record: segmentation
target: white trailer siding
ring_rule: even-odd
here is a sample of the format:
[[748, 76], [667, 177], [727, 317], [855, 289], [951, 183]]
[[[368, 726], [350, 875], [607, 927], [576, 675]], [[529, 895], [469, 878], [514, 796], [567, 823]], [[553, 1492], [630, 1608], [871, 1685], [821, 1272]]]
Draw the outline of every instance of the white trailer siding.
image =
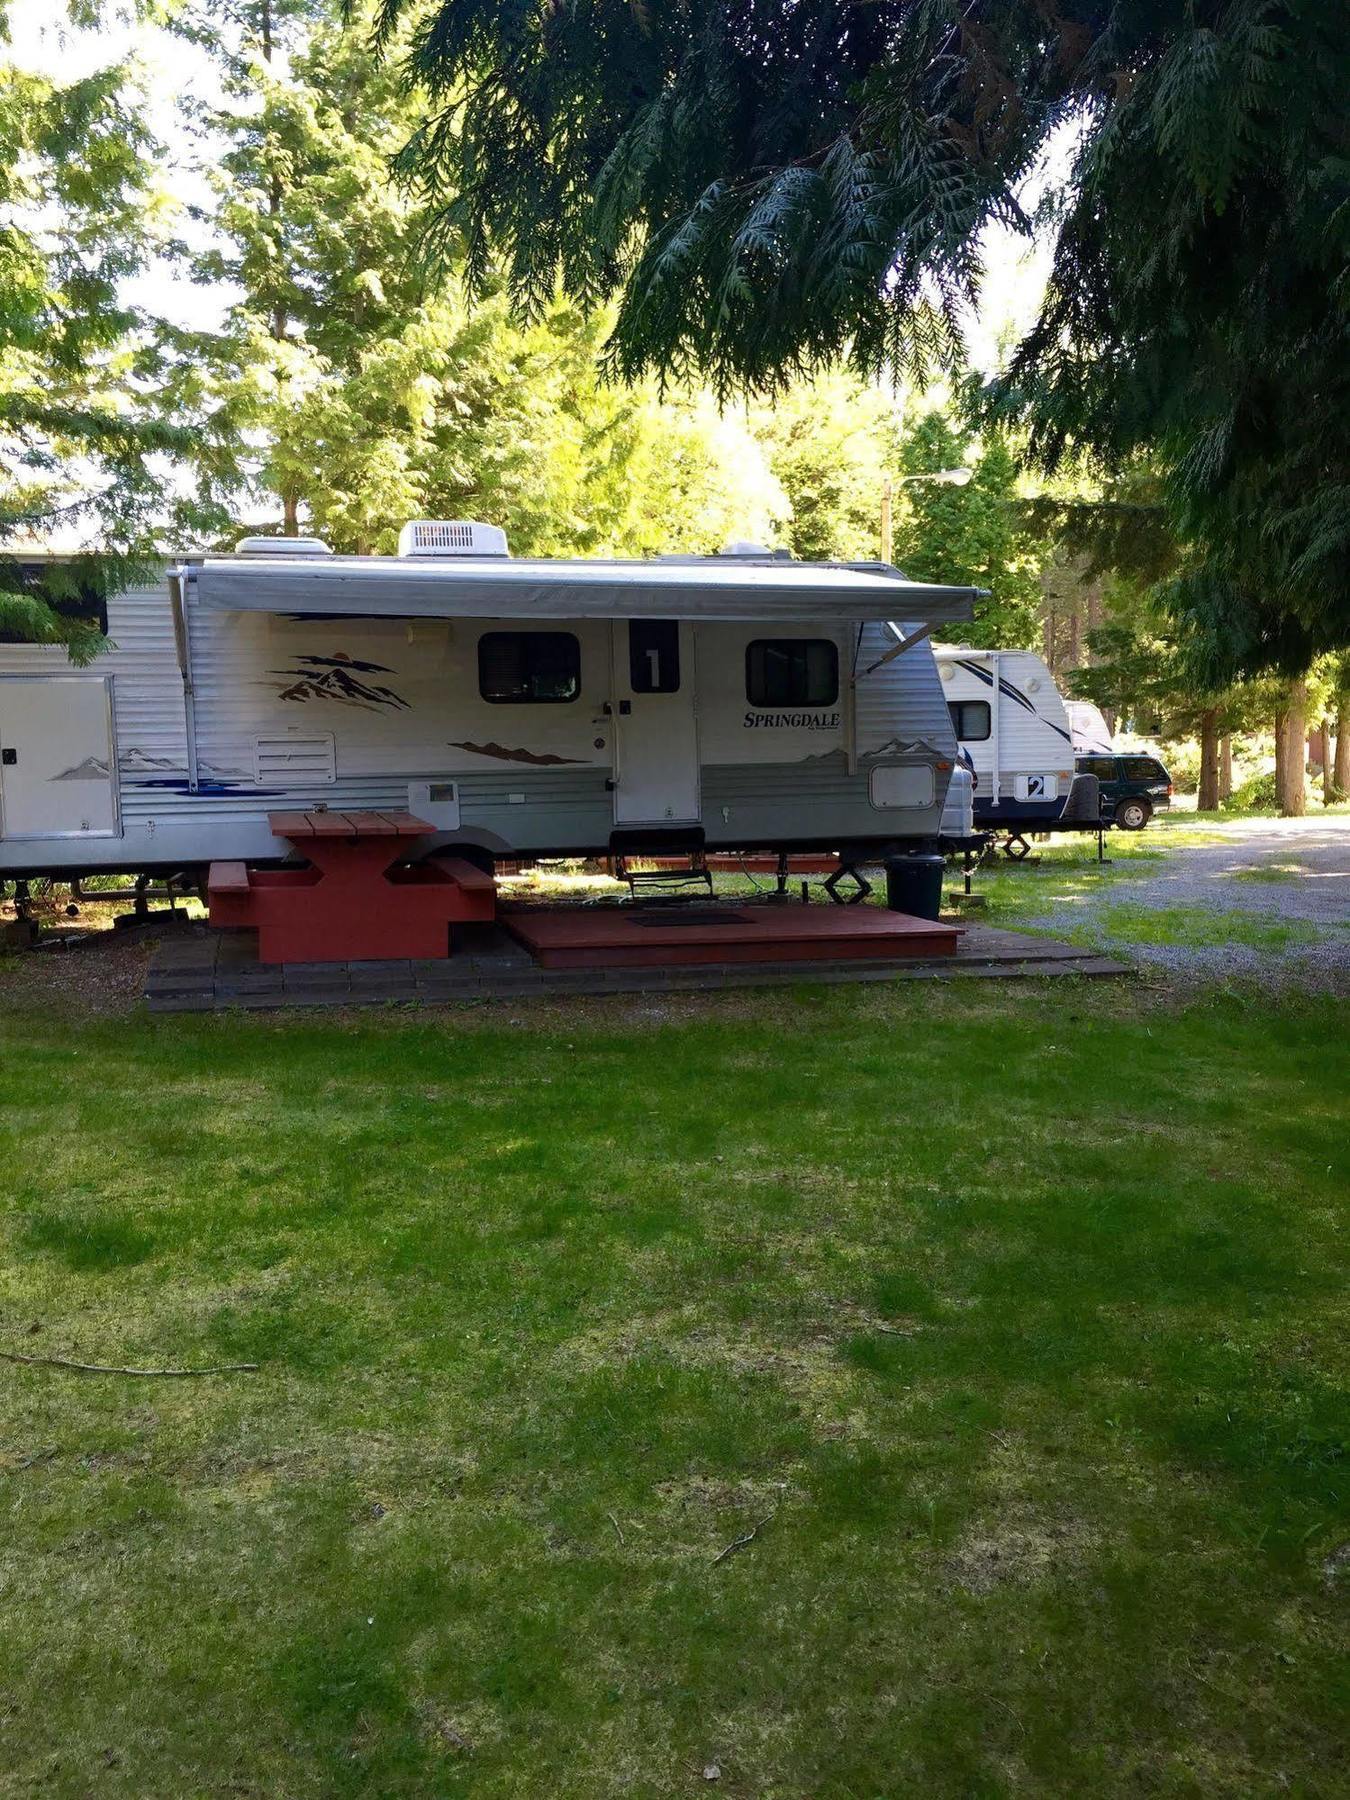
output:
[[[207, 605], [187, 582], [183, 615], [193, 694], [189, 709], [167, 584], [116, 596], [109, 603], [110, 647], [86, 679], [111, 682], [116, 730], [118, 839], [0, 840], [0, 871], [194, 868], [216, 858], [266, 859], [282, 852], [266, 825], [269, 811], [299, 807], [408, 808], [436, 823], [443, 838], [504, 854], [603, 851], [616, 824], [616, 657], [627, 659], [626, 619], [395, 617], [310, 613], [296, 616]], [[682, 634], [696, 714], [697, 787], [702, 825], [709, 847], [822, 845], [936, 836], [956, 746], [931, 648], [924, 640], [865, 675], [911, 628], [890, 625], [697, 619]], [[580, 695], [562, 703], [492, 703], [479, 692], [479, 639], [493, 630], [570, 632], [580, 646]], [[758, 639], [827, 638], [836, 648], [840, 683], [829, 705], [776, 709], [751, 705], [746, 684], [747, 648]], [[0, 645], [0, 673], [71, 673], [63, 650]]]
[[[153, 861], [151, 835], [165, 804], [158, 782], [169, 783], [169, 808], [177, 805], [177, 787], [186, 785], [186, 737], [182, 688], [174, 646], [171, 615], [164, 585], [153, 585], [110, 596], [108, 603], [108, 649], [86, 669], [73, 668], [61, 646], [0, 643], [0, 676], [60, 677], [51, 689], [50, 706], [58, 730], [63, 687], [72, 681], [108, 688], [112, 701], [111, 785], [114, 791], [116, 820], [112, 843], [104, 838], [92, 852], [79, 835], [43, 841], [37, 860], [51, 866], [91, 866], [91, 862], [140, 867], [143, 860]], [[13, 843], [16, 834], [9, 830], [0, 845], [0, 870], [7, 864], [4, 843]], [[0, 686], [0, 737], [4, 730], [4, 692]]]
[[942, 645], [935, 654], [948, 709], [965, 708], [968, 723], [979, 718], [988, 735], [962, 734], [959, 746], [975, 777], [974, 811], [978, 825], [1032, 824], [1057, 820], [1068, 797], [1074, 769], [1072, 737], [1065, 705], [1043, 660], [1032, 652], [1013, 650], [984, 651]]

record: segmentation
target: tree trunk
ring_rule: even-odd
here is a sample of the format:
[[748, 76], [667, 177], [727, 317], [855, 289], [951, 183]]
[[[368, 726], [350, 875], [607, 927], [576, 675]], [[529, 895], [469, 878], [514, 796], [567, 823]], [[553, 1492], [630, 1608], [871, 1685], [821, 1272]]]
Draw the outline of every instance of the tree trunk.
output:
[[1288, 713], [1286, 708], [1281, 707], [1276, 710], [1274, 717], [1275, 785], [1277, 806], [1285, 790], [1288, 741]]
[[1336, 797], [1341, 799], [1350, 797], [1350, 704], [1343, 700], [1339, 703], [1336, 721], [1336, 744], [1333, 781]]
[[1226, 733], [1220, 738], [1219, 753], [1219, 802], [1221, 806], [1231, 798], [1233, 787], [1232, 741], [1231, 734]]
[[1279, 784], [1279, 809], [1282, 816], [1293, 817], [1304, 816], [1306, 809], [1305, 781], [1307, 758], [1305, 710], [1306, 704], [1306, 683], [1300, 679], [1290, 685], [1285, 737], [1286, 737], [1283, 777]]
[[291, 537], [299, 536], [298, 513], [299, 498], [294, 494], [285, 494], [283, 498], [284, 519], [283, 526], [284, 535]]
[[1330, 804], [1334, 796], [1334, 776], [1332, 766], [1331, 727], [1329, 718], [1324, 716], [1319, 727], [1319, 750], [1324, 804]]
[[1217, 809], [1219, 802], [1219, 739], [1217, 726], [1218, 708], [1209, 708], [1202, 713], [1200, 721], [1200, 764], [1197, 806], [1200, 811], [1212, 811]]

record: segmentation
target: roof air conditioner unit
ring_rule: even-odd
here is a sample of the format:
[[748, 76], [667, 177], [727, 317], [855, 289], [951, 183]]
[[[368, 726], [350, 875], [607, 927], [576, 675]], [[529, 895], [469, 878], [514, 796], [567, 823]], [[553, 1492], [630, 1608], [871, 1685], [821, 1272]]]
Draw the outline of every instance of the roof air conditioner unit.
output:
[[475, 521], [414, 520], [404, 525], [400, 533], [398, 551], [400, 557], [435, 558], [455, 556], [504, 557], [508, 555], [505, 533], [498, 527]]
[[772, 548], [754, 541], [744, 540], [732, 540], [721, 548], [716, 554], [723, 558], [741, 558], [782, 562], [795, 560], [790, 550], [784, 547]]
[[315, 538], [306, 538], [258, 535], [241, 538], [235, 545], [235, 554], [239, 556], [329, 556], [333, 553], [327, 544]]

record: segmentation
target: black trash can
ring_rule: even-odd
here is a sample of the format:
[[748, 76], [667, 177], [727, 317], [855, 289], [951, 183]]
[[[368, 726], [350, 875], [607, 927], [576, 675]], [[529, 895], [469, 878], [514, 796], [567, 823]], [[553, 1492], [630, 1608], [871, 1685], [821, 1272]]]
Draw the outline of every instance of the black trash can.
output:
[[908, 855], [889, 859], [886, 864], [887, 904], [890, 909], [924, 919], [937, 920], [940, 913], [945, 863], [943, 856], [934, 853]]

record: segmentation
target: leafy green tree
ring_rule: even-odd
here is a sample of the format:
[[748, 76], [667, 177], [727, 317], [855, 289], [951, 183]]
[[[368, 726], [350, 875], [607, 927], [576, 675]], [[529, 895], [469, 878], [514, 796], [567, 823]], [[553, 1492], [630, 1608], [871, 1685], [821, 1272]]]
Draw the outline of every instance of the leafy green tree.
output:
[[1092, 662], [1067, 677], [1070, 692], [1123, 715], [1149, 718], [1164, 739], [1197, 738], [1200, 751], [1198, 802], [1201, 811], [1215, 808], [1222, 802], [1222, 745], [1232, 734], [1272, 728], [1276, 749], [1276, 799], [1282, 813], [1296, 814], [1304, 812], [1305, 719], [1329, 697], [1331, 684], [1319, 674], [1290, 680], [1276, 676], [1245, 679], [1222, 688], [1208, 688], [1197, 682], [1195, 671], [1158, 589], [1117, 577], [1106, 585], [1108, 618], [1088, 635]]
[[1219, 805], [1220, 742], [1223, 735], [1240, 725], [1242, 709], [1235, 693], [1199, 691], [1157, 604], [1127, 583], [1112, 583], [1108, 601], [1111, 617], [1089, 634], [1090, 665], [1068, 674], [1069, 691], [1119, 715], [1155, 719], [1163, 738], [1196, 736], [1200, 741], [1199, 807], [1206, 811]]
[[895, 425], [893, 404], [878, 386], [836, 365], [810, 380], [799, 380], [750, 412], [751, 427], [790, 503], [791, 518], [786, 527], [786, 542], [794, 555], [806, 560], [868, 560], [879, 556], [879, 519], [884, 482], [894, 467]]
[[621, 292], [611, 355], [624, 375], [709, 373], [722, 388], [776, 384], [839, 355], [905, 369], [958, 359], [963, 311], [978, 290], [980, 232], [993, 221], [1030, 229], [1018, 194], [1061, 128], [1073, 127], [1073, 149], [1047, 159], [1055, 267], [1045, 307], [993, 397], [1001, 415], [1027, 427], [1032, 454], [1047, 471], [1086, 454], [1110, 469], [1144, 449], [1156, 457], [1170, 529], [1192, 552], [1165, 595], [1191, 660], [1210, 685], [1261, 665], [1296, 671], [1350, 639], [1350, 354], [1350, 165], [1343, 136], [1350, 44], [1345, 9], [1319, 0], [1014, 0], [973, 11], [959, 0], [695, 0], [675, 9], [604, 0], [559, 7], [551, 0], [381, 0], [383, 30], [416, 16], [409, 63], [429, 102], [400, 162], [431, 210], [431, 243], [483, 284], [504, 255], [514, 295], [537, 310], [562, 282], [581, 298]]
[[919, 480], [904, 481], [898, 488], [900, 512], [896, 528], [896, 560], [912, 578], [977, 586], [988, 590], [988, 597], [978, 605], [974, 624], [963, 629], [964, 640], [981, 647], [1034, 647], [1040, 638], [1040, 567], [1050, 548], [1033, 529], [1017, 499], [1018, 468], [1005, 440], [996, 433], [979, 445], [944, 411], [935, 409], [905, 431], [898, 451], [904, 475], [917, 476], [968, 465], [972, 479], [963, 487]]
[[204, 338], [187, 373], [203, 423], [197, 454], [200, 512], [222, 535], [242, 508], [278, 504], [281, 531], [296, 533], [302, 518], [341, 551], [391, 551], [401, 522], [411, 516], [479, 516], [505, 522], [517, 553], [637, 553], [657, 549], [713, 549], [728, 535], [769, 534], [790, 509], [755, 442], [702, 405], [665, 400], [651, 387], [606, 386], [596, 366], [607, 320], [556, 297], [528, 326], [515, 321], [501, 289], [486, 288], [471, 308], [460, 293], [429, 290], [417, 254], [419, 211], [389, 182], [389, 158], [410, 126], [411, 112], [391, 71], [371, 62], [358, 35], [342, 29], [336, 0], [244, 0], [222, 25], [213, 8], [183, 25], [219, 59], [227, 104], [196, 113], [216, 196], [217, 248], [196, 263], [202, 279], [232, 284], [239, 294], [220, 335]]
[[1334, 760], [1331, 765], [1330, 790], [1327, 797], [1332, 800], [1350, 800], [1350, 654], [1331, 659], [1330, 667], [1328, 712], [1335, 738]]
[[[76, 661], [95, 655], [103, 640], [85, 602], [135, 577], [153, 550], [155, 525], [163, 509], [165, 470], [158, 454], [182, 448], [184, 435], [165, 421], [156, 397], [163, 374], [162, 357], [149, 321], [122, 301], [122, 284], [144, 264], [153, 247], [158, 217], [152, 142], [144, 125], [137, 70], [120, 60], [68, 82], [25, 71], [12, 58], [0, 62], [0, 631], [38, 641], [64, 643]], [[34, 559], [55, 537], [68, 553], [37, 572]], [[97, 23], [97, 8], [76, 8], [72, 25]]]

